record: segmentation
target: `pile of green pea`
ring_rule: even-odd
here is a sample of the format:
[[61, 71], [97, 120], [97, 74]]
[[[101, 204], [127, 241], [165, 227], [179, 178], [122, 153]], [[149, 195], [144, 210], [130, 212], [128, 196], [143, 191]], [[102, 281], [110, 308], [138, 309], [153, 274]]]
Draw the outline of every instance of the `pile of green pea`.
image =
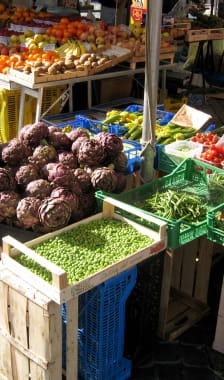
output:
[[[152, 244], [154, 240], [146, 235], [142, 234], [129, 224], [113, 218], [102, 218], [104, 219], [95, 220], [87, 224], [82, 224], [75, 228], [65, 232], [38, 245], [33, 248], [35, 252], [61, 267], [67, 272], [69, 285], [73, 284], [105, 268], [110, 265], [115, 263], [139, 250]], [[23, 254], [15, 257], [17, 261], [48, 282], [52, 282], [51, 273]]]

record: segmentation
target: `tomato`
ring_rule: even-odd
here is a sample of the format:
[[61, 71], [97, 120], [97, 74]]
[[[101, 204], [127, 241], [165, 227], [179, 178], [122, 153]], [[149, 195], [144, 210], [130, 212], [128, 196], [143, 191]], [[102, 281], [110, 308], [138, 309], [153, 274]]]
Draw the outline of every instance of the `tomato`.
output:
[[206, 168], [206, 174], [211, 174], [212, 172], [212, 170], [208, 168]]

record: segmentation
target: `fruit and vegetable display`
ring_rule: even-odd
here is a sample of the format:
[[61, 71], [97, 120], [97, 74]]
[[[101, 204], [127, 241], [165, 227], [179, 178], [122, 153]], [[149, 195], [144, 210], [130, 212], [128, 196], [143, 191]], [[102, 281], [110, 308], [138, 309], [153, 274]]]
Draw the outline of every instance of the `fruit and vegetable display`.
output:
[[87, 130], [79, 128], [67, 134], [63, 133], [59, 127], [48, 126], [42, 122], [27, 125], [20, 131], [19, 138], [14, 138], [8, 143], [0, 144], [0, 221], [22, 228], [43, 232], [51, 231], [81, 219], [96, 212], [96, 201], [94, 195], [95, 190], [103, 190], [118, 193], [123, 191], [126, 186], [126, 178], [125, 173], [128, 159], [123, 150], [122, 140], [116, 135], [103, 132], [92, 138]]
[[198, 223], [206, 219], [207, 207], [207, 202], [203, 202], [202, 199], [195, 195], [189, 194], [185, 192], [181, 192], [169, 189], [163, 192], [158, 192], [153, 195], [149, 198], [142, 201], [137, 202], [136, 206], [142, 209], [153, 213], [161, 217], [165, 218], [169, 220], [176, 220], [185, 222], [190, 223]]
[[[122, 128], [120, 131], [121, 135], [123, 132], [123, 137], [131, 140], [140, 141], [142, 135], [143, 119], [143, 112], [141, 111], [132, 112], [124, 111], [113, 110], [106, 113], [106, 118], [100, 122], [103, 123], [103, 130], [108, 130], [110, 125], [116, 125], [123, 128], [128, 131], [124, 133]], [[189, 128], [178, 126], [170, 121], [165, 125], [159, 125], [158, 122], [163, 116], [162, 113], [159, 119], [158, 117], [155, 131], [157, 143], [157, 145], [166, 145], [171, 143], [177, 141], [189, 138], [196, 133], [196, 128]]]
[[[147, 247], [153, 243], [153, 239], [148, 236], [142, 234], [129, 224], [112, 218], [102, 218], [104, 219], [94, 220], [86, 224], [82, 224], [75, 228], [65, 232], [38, 245], [33, 248], [35, 252], [44, 257], [53, 263], [59, 266], [67, 272], [69, 285], [81, 280], [119, 261], [143, 248]], [[28, 257], [24, 255], [14, 257], [17, 261], [48, 282], [52, 282], [51, 273]]]

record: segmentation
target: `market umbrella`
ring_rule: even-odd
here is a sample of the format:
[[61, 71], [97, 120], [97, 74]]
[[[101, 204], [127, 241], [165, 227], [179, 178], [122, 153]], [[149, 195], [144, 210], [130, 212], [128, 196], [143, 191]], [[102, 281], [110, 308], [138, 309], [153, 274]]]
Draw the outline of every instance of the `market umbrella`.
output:
[[155, 152], [155, 131], [156, 119], [157, 103], [158, 81], [159, 70], [160, 52], [161, 16], [162, 18], [162, 0], [147, 0], [146, 29], [146, 52], [145, 75], [144, 100], [143, 129], [141, 142], [142, 144], [142, 153], [141, 151], [142, 164], [141, 175], [144, 182], [150, 182], [153, 178], [153, 164]]

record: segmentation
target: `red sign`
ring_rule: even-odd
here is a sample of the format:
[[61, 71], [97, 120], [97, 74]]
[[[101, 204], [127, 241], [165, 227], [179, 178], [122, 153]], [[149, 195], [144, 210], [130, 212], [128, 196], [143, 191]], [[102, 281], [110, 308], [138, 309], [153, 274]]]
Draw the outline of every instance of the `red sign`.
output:
[[151, 249], [151, 253], [155, 253], [160, 251], [165, 247], [163, 243], [161, 241], [158, 245]]
[[143, 18], [143, 14], [146, 13], [146, 9], [137, 8], [135, 7], [131, 7], [131, 16], [134, 22], [139, 22], [141, 23]]

